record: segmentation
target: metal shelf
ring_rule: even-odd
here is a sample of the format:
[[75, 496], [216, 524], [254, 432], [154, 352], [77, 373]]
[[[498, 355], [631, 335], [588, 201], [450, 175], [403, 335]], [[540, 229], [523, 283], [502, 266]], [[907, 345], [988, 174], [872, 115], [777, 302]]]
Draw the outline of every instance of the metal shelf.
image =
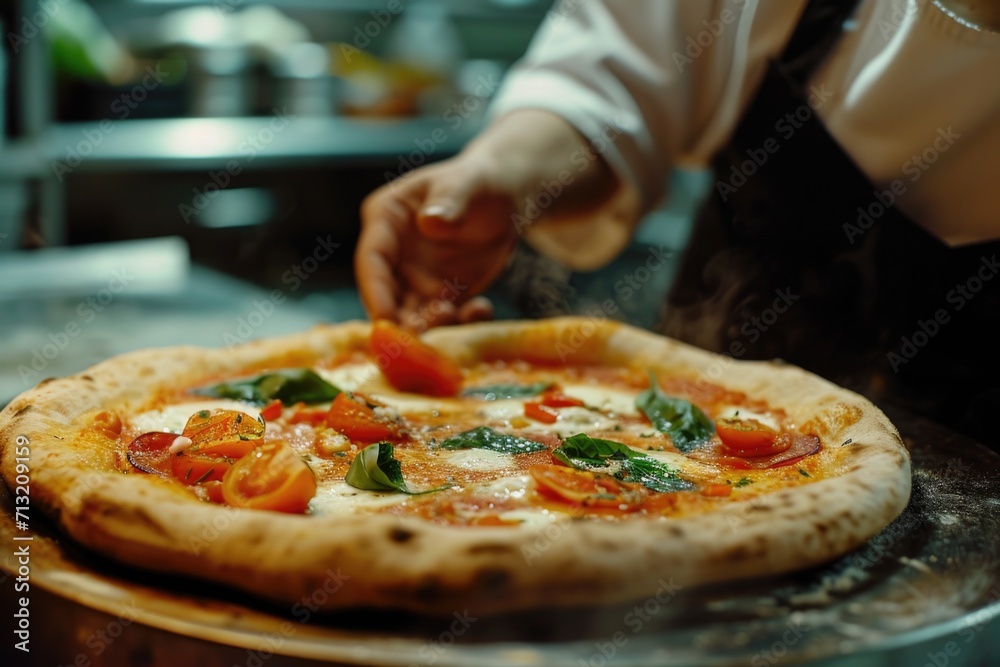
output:
[[393, 168], [404, 172], [433, 158], [456, 153], [481, 128], [482, 120], [473, 116], [459, 123], [457, 118], [423, 118], [399, 120], [366, 120], [338, 117], [329, 118], [272, 116], [268, 117], [106, 121], [54, 125], [42, 141], [12, 143], [0, 149], [0, 179], [28, 178], [45, 175], [62, 176], [74, 172], [135, 170], [182, 171], [213, 169], [247, 170], [381, 162], [390, 161]]

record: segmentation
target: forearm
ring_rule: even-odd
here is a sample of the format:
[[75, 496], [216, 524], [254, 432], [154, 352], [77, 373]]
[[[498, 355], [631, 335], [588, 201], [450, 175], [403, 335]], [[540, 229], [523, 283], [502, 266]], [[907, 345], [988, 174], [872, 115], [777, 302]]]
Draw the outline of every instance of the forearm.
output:
[[469, 158], [485, 160], [496, 168], [499, 179], [505, 181], [510, 192], [520, 192], [518, 206], [529, 209], [532, 204], [544, 210], [546, 217], [558, 217], [597, 207], [609, 200], [621, 184], [607, 162], [600, 154], [600, 146], [594, 146], [567, 121], [555, 113], [537, 109], [524, 109], [511, 112], [499, 118], [470, 143], [462, 154]]

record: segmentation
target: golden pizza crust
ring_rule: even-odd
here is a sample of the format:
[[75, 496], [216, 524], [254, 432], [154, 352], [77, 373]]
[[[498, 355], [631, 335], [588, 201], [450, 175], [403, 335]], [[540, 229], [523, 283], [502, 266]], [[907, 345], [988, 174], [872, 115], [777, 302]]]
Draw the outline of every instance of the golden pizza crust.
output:
[[175, 348], [137, 352], [111, 359], [77, 376], [46, 382], [18, 397], [0, 415], [1, 473], [10, 486], [15, 478], [14, 441], [21, 434], [30, 440], [32, 504], [43, 507], [77, 541], [133, 566], [214, 580], [290, 606], [307, 598], [327, 610], [359, 606], [394, 608], [433, 614], [464, 610], [484, 614], [537, 607], [620, 603], [654, 594], [664, 579], [682, 587], [782, 573], [822, 563], [862, 544], [903, 511], [910, 493], [909, 457], [893, 425], [871, 402], [797, 368], [771, 363], [733, 361], [630, 327], [577, 317], [533, 322], [496, 322], [432, 330], [424, 339], [464, 364], [488, 357], [523, 356], [576, 363], [607, 362], [705, 378], [780, 408], [823, 440], [822, 464], [838, 476], [725, 506], [721, 511], [678, 519], [567, 522], [538, 529], [523, 527], [457, 527], [386, 515], [335, 517], [295, 516], [211, 505], [150, 476], [118, 472], [113, 440], [87, 426], [97, 410], [114, 409], [124, 414], [143, 409], [159, 390], [196, 383], [206, 377], [283, 363], [292, 352], [300, 364], [366, 345], [370, 325], [359, 322], [321, 327], [299, 335], [249, 343], [230, 350]]

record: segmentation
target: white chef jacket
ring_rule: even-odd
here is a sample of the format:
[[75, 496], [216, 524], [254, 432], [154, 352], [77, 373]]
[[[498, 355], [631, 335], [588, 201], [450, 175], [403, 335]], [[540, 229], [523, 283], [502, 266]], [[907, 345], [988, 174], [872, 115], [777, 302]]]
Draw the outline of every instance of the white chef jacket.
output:
[[[807, 0], [557, 0], [523, 59], [511, 69], [490, 110], [493, 118], [515, 109], [540, 108], [560, 114], [594, 143], [619, 177], [620, 189], [607, 206], [568, 226], [532, 224], [527, 236], [539, 249], [577, 268], [602, 265], [620, 251], [637, 219], [662, 199], [669, 170], [676, 165], [703, 165], [727, 141], [761, 81], [768, 62], [782, 53]], [[863, 0], [841, 37], [808, 82], [819, 115], [833, 136], [878, 189], [901, 179], [906, 189], [896, 202], [901, 211], [951, 246], [1000, 238], [1000, 34], [963, 21], [933, 0]]]

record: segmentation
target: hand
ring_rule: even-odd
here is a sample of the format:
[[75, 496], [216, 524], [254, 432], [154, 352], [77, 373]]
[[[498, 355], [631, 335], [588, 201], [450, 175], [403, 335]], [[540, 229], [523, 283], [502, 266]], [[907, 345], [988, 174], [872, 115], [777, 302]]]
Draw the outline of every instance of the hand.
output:
[[355, 255], [356, 274], [364, 305], [371, 319], [391, 319], [421, 330], [430, 326], [490, 319], [494, 310], [487, 299], [477, 296], [493, 282], [503, 270], [518, 240], [512, 216], [517, 198], [516, 187], [502, 176], [502, 170], [489, 154], [467, 153], [447, 161], [414, 171], [368, 195], [361, 208], [362, 231]]
[[[600, 230], [609, 247], [625, 243], [631, 229], [629, 212], [637, 207], [634, 188], [628, 189], [627, 206], [606, 207], [620, 186], [604, 159], [590, 150], [589, 143], [563, 118], [546, 110], [526, 109], [510, 113], [495, 121], [453, 159], [416, 170], [376, 190], [362, 203], [362, 232], [355, 255], [355, 270], [364, 306], [373, 320], [382, 318], [397, 321], [420, 330], [432, 326], [492, 318], [492, 304], [478, 295], [500, 275], [515, 247], [527, 204], [547, 197], [543, 215], [523, 231], [529, 241], [537, 242], [545, 221], [570, 220], [546, 247], [557, 259], [560, 248]], [[571, 246], [561, 261], [571, 267], [576, 259]], [[551, 182], [561, 186], [557, 196], [544, 189]]]

